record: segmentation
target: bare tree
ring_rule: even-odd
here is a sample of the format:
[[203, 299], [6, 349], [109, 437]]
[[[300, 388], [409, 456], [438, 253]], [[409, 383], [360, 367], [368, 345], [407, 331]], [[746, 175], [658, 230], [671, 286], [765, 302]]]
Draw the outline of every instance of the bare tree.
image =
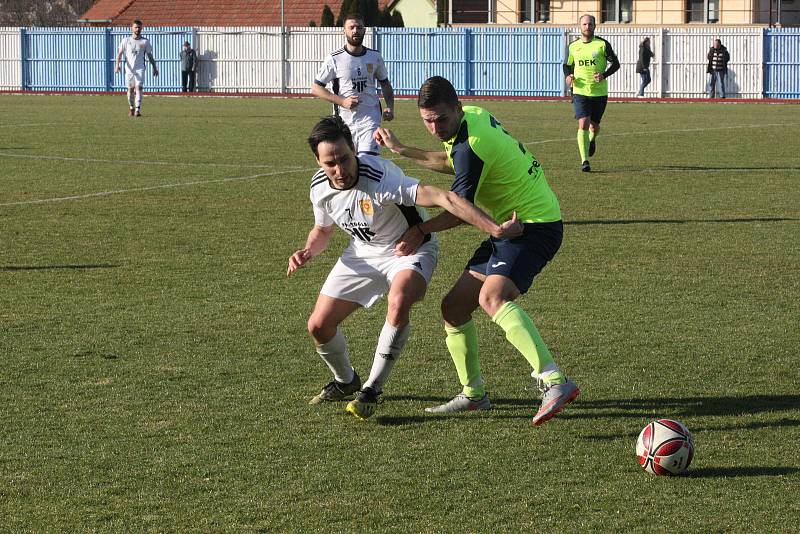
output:
[[0, 26], [78, 26], [77, 19], [92, 6], [95, 0], [0, 0]]

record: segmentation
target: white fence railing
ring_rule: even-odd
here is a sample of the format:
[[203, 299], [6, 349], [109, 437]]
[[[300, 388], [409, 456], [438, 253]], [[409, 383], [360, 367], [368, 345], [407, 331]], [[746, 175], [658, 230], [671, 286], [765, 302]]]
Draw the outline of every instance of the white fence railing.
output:
[[[506, 95], [547, 96], [564, 94], [565, 89], [559, 61], [564, 59], [568, 42], [580, 36], [575, 28], [473, 28], [462, 27], [425, 29], [369, 28], [364, 43], [383, 52], [397, 94], [412, 94], [427, 75], [440, 74], [451, 78], [459, 91], [466, 95]], [[800, 33], [793, 29], [780, 30], [751, 27], [608, 27], [600, 27], [597, 33], [611, 43], [621, 61], [621, 70], [609, 80], [610, 96], [634, 96], [640, 81], [635, 69], [640, 41], [649, 36], [655, 57], [651, 65], [652, 81], [645, 94], [653, 97], [696, 98], [705, 95], [707, 53], [714, 39], [720, 38], [731, 54], [727, 86], [731, 98], [760, 98], [766, 94], [789, 98], [800, 98], [800, 81], [771, 75], [770, 69], [798, 70], [800, 59], [791, 50], [800, 49]], [[150, 28], [157, 45], [155, 52], [162, 76], [145, 81], [150, 91], [179, 91], [178, 53], [184, 39], [191, 39], [199, 57], [198, 89], [214, 92], [307, 94], [323, 57], [345, 43], [340, 28], [218, 27]], [[43, 28], [0, 28], [0, 90], [76, 90], [95, 87], [105, 91], [120, 90], [121, 79], [112, 72], [116, 43], [127, 29]], [[772, 91], [768, 85], [776, 85], [780, 81], [780, 91]]]

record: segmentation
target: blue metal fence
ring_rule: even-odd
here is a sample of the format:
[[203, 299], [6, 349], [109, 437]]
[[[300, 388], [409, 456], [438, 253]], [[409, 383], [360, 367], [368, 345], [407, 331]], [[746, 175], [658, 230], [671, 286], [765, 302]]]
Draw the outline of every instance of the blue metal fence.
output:
[[[440, 75], [450, 79], [460, 94], [478, 96], [561, 96], [564, 89], [561, 67], [570, 28], [492, 27], [455, 28], [372, 28], [373, 46], [381, 52], [387, 64], [395, 91], [398, 95], [414, 95], [427, 76]], [[20, 84], [22, 90], [47, 91], [72, 90], [95, 91], [125, 91], [124, 73], [115, 74], [113, 70], [118, 44], [129, 32], [129, 28], [19, 28], [19, 42], [7, 27], [2, 37], [6, 53], [2, 57], [4, 67], [0, 72], [0, 88]], [[769, 29], [765, 28], [751, 34], [745, 44], [763, 50], [763, 80], [748, 94], [760, 94], [768, 98], [800, 98], [800, 28]], [[146, 90], [164, 92], [179, 92], [180, 68], [179, 53], [183, 41], [196, 42], [194, 29], [190, 27], [149, 27], [145, 35], [153, 44], [160, 75], [156, 78], [149, 67], [145, 81]], [[313, 51], [322, 37], [312, 32], [296, 29], [284, 33], [288, 49], [293, 43]], [[210, 73], [219, 62], [240, 61], [240, 57], [219, 57], [209, 49], [201, 60], [201, 69], [206, 63]], [[289, 58], [280, 59], [280, 47], [269, 46], [258, 55], [290, 64]], [[8, 52], [18, 42], [21, 48], [11, 54], [19, 57], [19, 69], [14, 72]], [[677, 64], [688, 62], [690, 58], [674, 56], [681, 47], [674, 47], [671, 61]], [[308, 87], [308, 80], [290, 80], [289, 87]], [[235, 85], [243, 81], [232, 79], [228, 89], [250, 85]], [[277, 92], [282, 88], [264, 87], [264, 91]], [[312, 54], [305, 59], [312, 62], [317, 55]], [[287, 72], [292, 77], [294, 71], [288, 67]], [[668, 89], [661, 94], [670, 96]], [[256, 65], [249, 70], [262, 68]]]
[[[22, 46], [22, 90], [48, 91], [53, 90], [103, 91], [125, 91], [127, 87], [123, 68], [118, 75], [113, 72], [119, 42], [131, 32], [126, 28], [22, 28], [21, 32]], [[148, 68], [144, 84], [148, 90], [163, 91], [180, 91], [174, 81], [180, 78], [180, 67], [179, 54], [183, 41], [191, 40], [192, 28], [150, 28], [146, 36], [151, 42], [157, 54], [168, 54], [166, 58], [156, 56], [160, 77], [153, 77], [152, 69]]]
[[764, 49], [764, 97], [769, 98], [800, 98], [800, 28], [788, 28], [786, 29], [769, 29], [765, 30]]
[[377, 28], [375, 36], [376, 48], [381, 52], [392, 75], [392, 84], [397, 94], [415, 94], [422, 82], [430, 76], [439, 75], [449, 79], [460, 94], [470, 95], [525, 96], [559, 96], [563, 94], [563, 78], [560, 65], [563, 61], [565, 31], [557, 28], [443, 28], [439, 29], [401, 28]]

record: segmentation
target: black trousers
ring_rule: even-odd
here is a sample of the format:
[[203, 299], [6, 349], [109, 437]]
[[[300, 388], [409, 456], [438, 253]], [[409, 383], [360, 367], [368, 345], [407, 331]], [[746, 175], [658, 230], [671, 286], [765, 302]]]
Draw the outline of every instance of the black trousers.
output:
[[187, 92], [187, 86], [188, 88], [188, 92], [194, 92], [196, 83], [196, 71], [182, 71], [182, 92]]

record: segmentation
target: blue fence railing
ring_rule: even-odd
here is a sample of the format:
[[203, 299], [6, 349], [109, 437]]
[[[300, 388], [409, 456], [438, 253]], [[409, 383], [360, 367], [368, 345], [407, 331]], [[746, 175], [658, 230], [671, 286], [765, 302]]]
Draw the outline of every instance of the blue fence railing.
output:
[[[38, 91], [61, 90], [100, 91], [123, 91], [127, 88], [123, 71], [115, 75], [114, 68], [118, 45], [131, 31], [125, 28], [22, 28], [21, 36], [22, 89]], [[159, 58], [158, 64], [160, 76], [155, 78], [149, 68], [144, 83], [148, 90], [163, 91], [176, 91], [174, 79], [180, 79], [180, 63], [178, 57], [168, 58]], [[149, 28], [146, 36], [157, 50], [179, 50], [184, 41], [191, 40], [192, 28]]]
[[[422, 81], [432, 75], [441, 75], [451, 80], [460, 94], [478, 96], [559, 96], [565, 94], [562, 68], [569, 28], [520, 27], [509, 28], [476, 27], [444, 28], [372, 28], [373, 46], [381, 52], [391, 72], [392, 83], [397, 95], [415, 94]], [[22, 90], [43, 91], [125, 91], [124, 73], [114, 74], [114, 63], [119, 42], [130, 33], [128, 28], [19, 28], [19, 41], [6, 30], [0, 43], [20, 43], [18, 79], [14, 82], [0, 78], [0, 87], [18, 87]], [[317, 53], [334, 39], [340, 43], [341, 30], [329, 29], [294, 28], [285, 32], [287, 57], [280, 57], [281, 47], [263, 43], [257, 58], [247, 58], [254, 51], [232, 31], [219, 31], [225, 50], [200, 50], [200, 69], [206, 69], [206, 78], [213, 78], [219, 65], [234, 65], [234, 80], [225, 80], [225, 88], [252, 87], [257, 79], [266, 78], [258, 65], [280, 65], [284, 84], [273, 87], [259, 83], [265, 92], [280, 92], [281, 87], [294, 87], [293, 92], [300, 92], [308, 85], [308, 65], [321, 60]], [[748, 75], [749, 90], [743, 94], [783, 99], [800, 99], [800, 28], [752, 28], [736, 53], [764, 51], [752, 64], [756, 69], [763, 60], [763, 79]], [[156, 78], [148, 68], [145, 85], [149, 91], [179, 92], [180, 68], [178, 53], [184, 41], [189, 41], [197, 47], [210, 30], [187, 27], [147, 27], [146, 36], [153, 43], [160, 73]], [[687, 32], [684, 28], [670, 34], [668, 29], [660, 29], [674, 44], [670, 64], [692, 64], [691, 58], [675, 57]], [[634, 28], [624, 33], [610, 34], [630, 48], [642, 34], [652, 30]], [[632, 94], [636, 80], [632, 75], [624, 88], [620, 85], [623, 76], [613, 78], [620, 94]], [[0, 69], [0, 77], [9, 77], [7, 65], [17, 60], [5, 54], [2, 58], [6, 69]], [[243, 28], [239, 34], [270, 30], [276, 36], [275, 28]], [[669, 93], [671, 85], [665, 77], [660, 96], [676, 96]]]
[[764, 49], [764, 97], [771, 98], [796, 99], [800, 97], [800, 28], [788, 28], [786, 29], [769, 29], [765, 30]]

